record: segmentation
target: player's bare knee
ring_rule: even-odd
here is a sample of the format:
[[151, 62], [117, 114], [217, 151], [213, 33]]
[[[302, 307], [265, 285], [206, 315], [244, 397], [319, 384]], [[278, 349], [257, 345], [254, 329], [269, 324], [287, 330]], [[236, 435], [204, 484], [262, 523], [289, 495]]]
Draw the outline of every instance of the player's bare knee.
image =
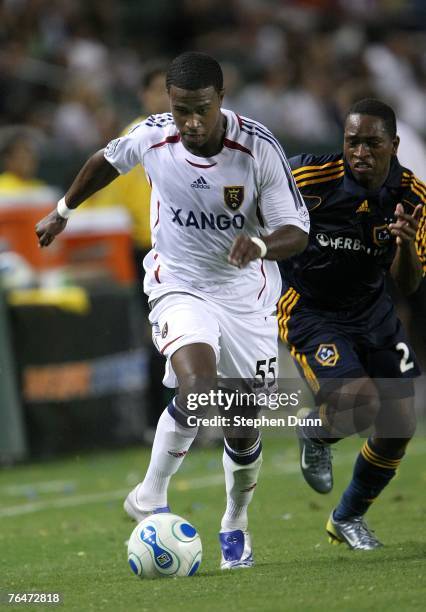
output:
[[217, 382], [216, 358], [213, 348], [207, 344], [202, 343], [198, 343], [181, 347], [171, 358], [172, 365], [177, 377], [179, 389], [179, 403], [182, 408], [186, 406], [189, 398], [195, 401], [198, 397], [202, 396], [203, 400], [198, 404], [207, 404], [204, 396], [209, 395], [216, 390]]
[[354, 421], [357, 431], [363, 431], [374, 425], [375, 422], [379, 413], [381, 404], [380, 399], [377, 393], [373, 393], [372, 395], [363, 395], [358, 397], [354, 411]]
[[329, 395], [327, 399], [328, 411], [331, 420], [340, 428], [347, 433], [356, 431], [360, 432], [366, 430], [374, 424], [380, 411], [381, 402], [378, 392], [373, 382], [368, 378], [364, 378], [351, 381]]
[[376, 434], [379, 438], [390, 439], [396, 439], [409, 440], [414, 436], [416, 429], [417, 421], [413, 398], [408, 397], [399, 399], [383, 400], [382, 404], [382, 408], [377, 419], [375, 428]]
[[177, 401], [181, 409], [188, 414], [194, 414], [198, 417], [202, 417], [206, 415], [209, 410], [215, 403], [215, 395], [217, 384], [215, 373], [202, 372], [200, 373], [195, 372], [185, 375], [179, 382], [179, 392], [177, 397]]
[[417, 426], [415, 414], [403, 414], [396, 418], [392, 418], [392, 421], [387, 423], [386, 426], [380, 429], [379, 433], [386, 435], [390, 439], [404, 439], [408, 441], [415, 435], [416, 427]]
[[406, 415], [404, 419], [400, 431], [400, 436], [407, 440], [407, 444], [410, 439], [414, 437], [417, 427], [417, 422], [415, 413], [408, 415]]
[[406, 450], [411, 438], [402, 437], [388, 438], [381, 438], [374, 435], [372, 440], [375, 446], [378, 450], [382, 452], [386, 455], [391, 455], [397, 457], [401, 457], [405, 454]]
[[179, 380], [179, 387], [180, 393], [187, 395], [189, 393], [208, 393], [212, 390], [215, 390], [217, 386], [216, 375], [215, 371], [211, 373], [207, 372], [194, 372], [189, 374], [188, 374]]

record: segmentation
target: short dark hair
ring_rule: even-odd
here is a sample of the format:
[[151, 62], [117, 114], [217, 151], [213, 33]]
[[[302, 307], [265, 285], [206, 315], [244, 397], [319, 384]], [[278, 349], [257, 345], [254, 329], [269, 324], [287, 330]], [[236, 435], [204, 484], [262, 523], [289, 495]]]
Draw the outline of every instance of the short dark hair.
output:
[[174, 58], [169, 67], [166, 76], [166, 86], [168, 91], [172, 85], [187, 90], [195, 90], [213, 86], [218, 93], [223, 89], [223, 72], [218, 62], [212, 57], [204, 53], [198, 52], [186, 52]]
[[395, 113], [390, 106], [379, 100], [372, 98], [365, 98], [353, 104], [346, 115], [346, 120], [350, 115], [357, 114], [363, 114], [378, 117], [382, 119], [387, 133], [392, 139], [395, 138], [397, 132], [396, 123], [396, 118]]

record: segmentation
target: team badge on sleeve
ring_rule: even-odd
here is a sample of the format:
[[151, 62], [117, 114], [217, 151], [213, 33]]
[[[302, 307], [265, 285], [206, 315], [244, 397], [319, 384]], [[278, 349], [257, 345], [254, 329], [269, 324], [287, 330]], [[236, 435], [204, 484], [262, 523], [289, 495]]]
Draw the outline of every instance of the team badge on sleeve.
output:
[[331, 367], [335, 366], [339, 358], [339, 354], [337, 348], [335, 344], [320, 344], [317, 350], [315, 355], [315, 359], [322, 365]]
[[232, 210], [237, 210], [242, 204], [244, 200], [244, 186], [224, 186], [224, 200], [226, 205]]
[[114, 154], [117, 147], [121, 139], [120, 138], [116, 138], [116, 139], [110, 141], [105, 148], [105, 155], [107, 155], [111, 156]]

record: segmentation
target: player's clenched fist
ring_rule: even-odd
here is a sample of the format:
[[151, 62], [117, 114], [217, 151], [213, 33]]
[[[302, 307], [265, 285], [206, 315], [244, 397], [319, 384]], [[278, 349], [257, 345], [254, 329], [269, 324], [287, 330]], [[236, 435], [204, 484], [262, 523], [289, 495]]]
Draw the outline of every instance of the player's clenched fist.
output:
[[246, 235], [239, 235], [233, 242], [228, 258], [228, 262], [232, 265], [241, 268], [245, 267], [250, 262], [262, 256], [261, 248], [260, 245], [253, 241], [253, 239]]
[[36, 224], [35, 230], [39, 240], [39, 246], [44, 247], [49, 246], [57, 235], [65, 229], [67, 223], [67, 219], [61, 217], [55, 209]]

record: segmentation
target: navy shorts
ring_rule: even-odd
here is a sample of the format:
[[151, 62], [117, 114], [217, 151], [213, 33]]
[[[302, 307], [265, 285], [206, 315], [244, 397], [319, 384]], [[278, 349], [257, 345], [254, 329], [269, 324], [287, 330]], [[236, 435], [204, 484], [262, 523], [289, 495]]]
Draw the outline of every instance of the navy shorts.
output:
[[341, 311], [325, 311], [311, 306], [290, 286], [280, 299], [278, 311], [279, 333], [283, 342], [287, 344], [299, 370], [310, 386], [316, 396], [318, 402], [324, 401], [329, 391], [345, 384], [342, 380], [366, 377], [372, 378], [383, 395], [394, 399], [413, 396], [414, 392], [413, 378], [419, 376], [421, 372], [415, 355], [389, 296], [384, 294], [372, 304], [367, 307]]

